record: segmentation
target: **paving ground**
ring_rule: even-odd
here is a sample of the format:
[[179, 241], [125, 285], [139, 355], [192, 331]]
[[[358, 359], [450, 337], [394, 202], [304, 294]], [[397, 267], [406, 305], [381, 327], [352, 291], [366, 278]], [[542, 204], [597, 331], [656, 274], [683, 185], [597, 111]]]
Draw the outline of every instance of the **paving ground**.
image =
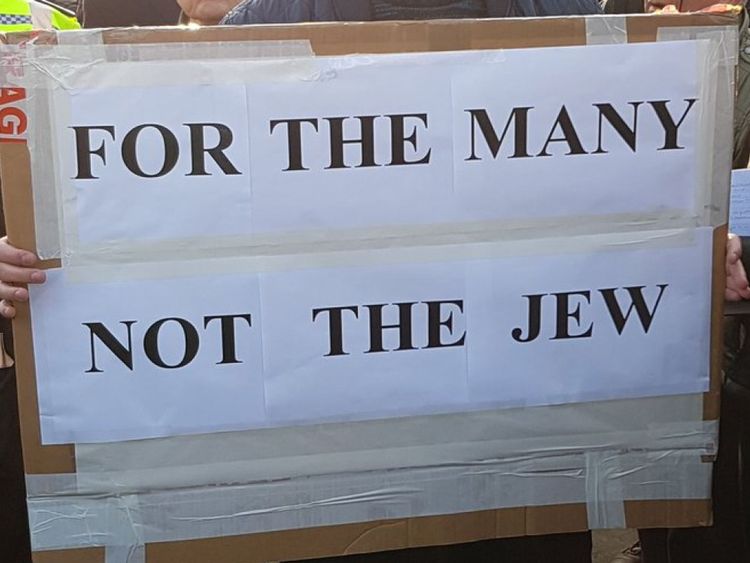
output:
[[593, 563], [609, 563], [612, 558], [625, 548], [629, 546], [636, 541], [636, 532], [631, 530], [596, 532], [594, 535], [594, 550]]

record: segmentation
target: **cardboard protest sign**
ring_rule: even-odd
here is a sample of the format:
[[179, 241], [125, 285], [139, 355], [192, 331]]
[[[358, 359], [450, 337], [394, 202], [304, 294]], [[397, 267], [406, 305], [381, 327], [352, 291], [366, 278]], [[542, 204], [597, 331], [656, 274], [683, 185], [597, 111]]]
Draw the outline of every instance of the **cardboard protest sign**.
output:
[[[335, 57], [210, 57], [200, 38], [268, 39], [268, 29], [200, 31], [191, 46], [94, 46], [100, 57], [91, 65], [89, 46], [33, 47], [23, 80], [31, 96], [33, 142], [0, 146], [6, 208], [17, 212], [10, 239], [43, 254], [49, 282], [32, 290], [31, 308], [19, 314], [17, 360], [34, 384], [21, 388], [33, 542], [39, 554], [84, 548], [93, 559], [135, 554], [150, 563], [176, 556], [195, 562], [213, 537], [211, 558], [230, 561], [242, 546], [255, 545], [258, 561], [381, 549], [601, 527], [695, 525], [708, 520], [710, 457], [715, 450], [716, 341], [729, 162], [727, 117], [719, 108], [729, 75], [715, 39], [679, 35], [660, 43], [643, 31], [640, 44], [499, 50], [482, 36], [498, 26], [526, 36], [532, 27], [581, 25], [573, 20], [362, 25], [359, 42], [333, 41], [332, 26], [305, 26], [315, 51]], [[351, 56], [386, 28], [416, 41], [427, 28], [435, 36], [457, 25], [478, 42], [464, 52], [412, 53], [408, 42], [390, 44], [395, 54]], [[395, 523], [409, 523], [406, 541], [389, 532], [371, 545], [352, 539]], [[291, 549], [289, 539], [314, 531], [322, 539], [302, 553]], [[722, 17], [678, 17], [688, 27], [726, 24]], [[42, 525], [49, 510], [71, 517], [59, 528]], [[154, 31], [148, 43], [179, 39], [185, 31]], [[299, 39], [300, 28], [274, 28], [275, 38]], [[573, 31], [555, 36], [561, 46], [583, 42]], [[99, 539], [88, 541], [73, 528], [85, 521]], [[139, 30], [131, 36], [106, 35], [106, 42], [138, 42]], [[520, 479], [530, 473], [546, 476], [545, 481]], [[129, 498], [101, 503], [112, 492]], [[136, 519], [124, 521], [123, 502]]]

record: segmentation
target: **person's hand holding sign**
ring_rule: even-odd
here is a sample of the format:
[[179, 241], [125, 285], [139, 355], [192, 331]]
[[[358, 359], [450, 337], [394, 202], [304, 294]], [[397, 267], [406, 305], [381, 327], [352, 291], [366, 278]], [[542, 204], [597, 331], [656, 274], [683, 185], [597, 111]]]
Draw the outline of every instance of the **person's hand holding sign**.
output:
[[46, 279], [46, 274], [35, 267], [39, 259], [31, 252], [17, 249], [8, 243], [7, 237], [2, 237], [0, 241], [0, 300], [0, 315], [6, 318], [15, 318], [16, 311], [13, 303], [27, 301], [29, 296], [28, 290], [12, 285], [16, 283], [43, 283]]
[[729, 301], [739, 301], [743, 299], [750, 299], [750, 285], [748, 282], [747, 274], [741, 259], [742, 255], [742, 245], [741, 240], [737, 235], [730, 234], [728, 238], [725, 267], [726, 267], [726, 276], [725, 299]]

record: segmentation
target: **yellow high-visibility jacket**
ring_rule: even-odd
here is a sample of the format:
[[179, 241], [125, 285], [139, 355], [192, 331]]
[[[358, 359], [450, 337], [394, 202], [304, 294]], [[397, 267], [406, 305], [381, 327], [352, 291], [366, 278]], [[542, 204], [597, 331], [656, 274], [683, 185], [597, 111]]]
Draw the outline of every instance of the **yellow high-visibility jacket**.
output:
[[76, 17], [71, 16], [44, 3], [33, 0], [0, 0], [0, 32], [19, 31], [27, 31], [41, 29], [56, 29], [60, 30], [81, 29]]

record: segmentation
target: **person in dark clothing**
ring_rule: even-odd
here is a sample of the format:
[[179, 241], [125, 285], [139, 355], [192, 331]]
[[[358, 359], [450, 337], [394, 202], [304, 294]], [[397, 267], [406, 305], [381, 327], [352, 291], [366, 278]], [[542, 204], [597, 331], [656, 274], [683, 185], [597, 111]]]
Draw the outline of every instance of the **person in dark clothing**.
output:
[[285, 2], [274, 0], [244, 0], [223, 19], [222, 24], [236, 25], [270, 23], [292, 23], [316, 21], [363, 21], [454, 18], [471, 17], [530, 17], [601, 14], [601, 10], [597, 0], [289, 0]]
[[[29, 537], [28, 520], [26, 516], [26, 492], [21, 447], [15, 373], [10, 358], [6, 356], [5, 349], [12, 350], [11, 322], [7, 319], [0, 316], [0, 498], [0, 561], [11, 563], [26, 563], [31, 561], [31, 550]], [[5, 228], [4, 212], [0, 205], [0, 235], [4, 234]]]
[[558, 534], [554, 535], [486, 541], [468, 544], [401, 550], [397, 551], [312, 560], [306, 562], [300, 561], [292, 563], [585, 563], [590, 563], [592, 546], [590, 534]]
[[644, 13], [644, 0], [607, 0], [604, 4], [604, 14], [633, 14]]
[[177, 24], [180, 8], [174, 0], [79, 0], [77, 14], [82, 25], [87, 28], [112, 27], [145, 26], [172, 25]]
[[[21, 451], [15, 377], [14, 368], [0, 368], [0, 442], [0, 491], [2, 498], [0, 505], [0, 561], [11, 563], [26, 563], [31, 561], [31, 556], [26, 506], [25, 483]], [[3, 321], [0, 325], [5, 335], [9, 334], [9, 322]]]
[[425, 10], [432, 10], [431, 17], [436, 19], [441, 18], [479, 18], [487, 16], [487, 8], [483, 0], [456, 0], [449, 2], [436, 3], [426, 0], [412, 2], [413, 5], [400, 5], [389, 0], [370, 0], [371, 18], [378, 21], [404, 19], [422, 19]]

